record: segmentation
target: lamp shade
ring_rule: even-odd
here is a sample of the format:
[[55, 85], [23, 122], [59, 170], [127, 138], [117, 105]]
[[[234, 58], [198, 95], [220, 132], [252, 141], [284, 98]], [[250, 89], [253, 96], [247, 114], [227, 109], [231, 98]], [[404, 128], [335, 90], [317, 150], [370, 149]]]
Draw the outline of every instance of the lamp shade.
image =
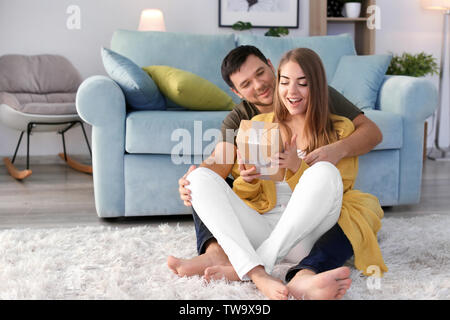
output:
[[140, 31], [166, 31], [165, 27], [164, 18], [162, 11], [158, 9], [144, 9], [141, 14], [140, 21], [138, 29]]
[[450, 10], [450, 0], [422, 0], [422, 4], [423, 8], [431, 10]]

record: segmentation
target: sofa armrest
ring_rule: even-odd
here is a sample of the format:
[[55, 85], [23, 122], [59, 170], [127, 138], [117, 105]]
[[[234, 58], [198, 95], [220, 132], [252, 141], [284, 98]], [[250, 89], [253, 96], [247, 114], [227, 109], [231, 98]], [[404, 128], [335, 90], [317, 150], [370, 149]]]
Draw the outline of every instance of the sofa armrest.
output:
[[437, 88], [428, 80], [418, 78], [403, 76], [386, 76], [385, 81], [381, 88], [378, 99], [378, 106], [380, 110], [390, 112], [401, 116], [403, 129], [402, 146], [399, 150], [399, 180], [398, 205], [418, 203], [420, 199], [423, 156], [424, 123], [427, 118], [432, 115], [437, 106], [438, 98]]
[[411, 121], [416, 121], [422, 123], [434, 113], [438, 103], [438, 95], [437, 88], [433, 85], [431, 81], [425, 79], [406, 76], [386, 76], [384, 82], [381, 87], [378, 98], [378, 106], [380, 110], [390, 112], [401, 115], [402, 117]]
[[120, 124], [125, 121], [126, 110], [125, 99], [123, 93], [118, 84], [108, 77], [102, 76], [92, 76], [85, 80], [80, 86], [77, 92], [76, 99], [76, 107], [79, 114], [82, 119], [93, 126], [99, 126]]
[[124, 216], [125, 212], [124, 169], [126, 108], [125, 99], [123, 93], [118, 84], [109, 78], [104, 76], [92, 76], [84, 81], [79, 88], [76, 97], [76, 105], [78, 113], [83, 120], [92, 125], [92, 158], [95, 202], [97, 213], [100, 217], [111, 217]]

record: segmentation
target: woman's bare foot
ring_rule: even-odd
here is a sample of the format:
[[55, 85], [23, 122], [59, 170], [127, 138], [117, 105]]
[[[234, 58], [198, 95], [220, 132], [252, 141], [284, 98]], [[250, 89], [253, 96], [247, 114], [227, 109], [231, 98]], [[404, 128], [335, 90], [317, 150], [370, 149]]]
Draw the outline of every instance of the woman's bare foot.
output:
[[298, 272], [287, 285], [290, 294], [296, 299], [309, 300], [334, 300], [341, 299], [349, 288], [351, 284], [350, 273], [350, 269], [347, 267], [341, 267], [332, 270], [317, 274], [312, 271], [305, 269]]
[[267, 297], [272, 300], [287, 300], [289, 292], [287, 287], [284, 285], [282, 281], [267, 274], [263, 266], [260, 265], [254, 268], [247, 273], [249, 277], [255, 284], [258, 289]]
[[176, 274], [181, 277], [185, 276], [202, 275], [204, 274], [206, 268], [216, 265], [231, 265], [229, 261], [227, 256], [221, 247], [216, 242], [210, 244], [207, 248], [205, 253], [195, 257], [189, 259], [185, 259], [177, 258], [173, 256], [169, 256], [167, 260], [168, 267]]
[[240, 281], [240, 279], [232, 265], [217, 265], [206, 268], [204, 273], [204, 277], [207, 281], [225, 279], [229, 281]]

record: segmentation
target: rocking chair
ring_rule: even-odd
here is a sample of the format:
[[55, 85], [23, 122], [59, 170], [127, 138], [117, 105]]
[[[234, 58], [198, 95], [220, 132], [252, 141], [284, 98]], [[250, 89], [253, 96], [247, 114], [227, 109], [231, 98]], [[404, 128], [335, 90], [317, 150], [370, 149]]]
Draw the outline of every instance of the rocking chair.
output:
[[[56, 55], [37, 55], [33, 56], [17, 55], [5, 55], [0, 57], [0, 122], [6, 126], [21, 132], [12, 160], [5, 158], [3, 160], [10, 175], [19, 180], [25, 179], [32, 174], [29, 163], [30, 135], [34, 132], [46, 132], [55, 131], [62, 135], [63, 152], [58, 155], [71, 167], [81, 172], [92, 173], [92, 166], [82, 164], [69, 157], [66, 152], [66, 147], [64, 134], [75, 126], [80, 125], [91, 157], [92, 153], [82, 120], [77, 113], [75, 105], [76, 92], [82, 80], [80, 74], [66, 58]], [[13, 165], [25, 131], [27, 135], [27, 147], [26, 170], [19, 170]]]

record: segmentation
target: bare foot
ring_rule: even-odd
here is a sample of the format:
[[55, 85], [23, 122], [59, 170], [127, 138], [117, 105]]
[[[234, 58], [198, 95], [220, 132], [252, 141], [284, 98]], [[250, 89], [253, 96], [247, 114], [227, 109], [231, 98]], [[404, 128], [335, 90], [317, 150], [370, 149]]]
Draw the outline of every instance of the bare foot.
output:
[[347, 267], [341, 267], [329, 271], [317, 274], [307, 269], [303, 269], [296, 274], [287, 285], [289, 292], [294, 298], [304, 300], [332, 300], [341, 299], [349, 288], [351, 284], [350, 273], [350, 269]]
[[225, 279], [229, 281], [240, 281], [240, 279], [232, 265], [214, 265], [216, 266], [209, 267], [205, 269], [204, 276], [205, 280], [209, 281], [212, 280], [219, 280], [224, 278]]
[[247, 273], [250, 278], [255, 284], [258, 289], [267, 297], [272, 300], [288, 300], [288, 292], [289, 294], [288, 288], [284, 285], [282, 281], [267, 274], [263, 266], [257, 266]]
[[227, 256], [221, 247], [216, 243], [208, 246], [208, 247], [205, 253], [195, 257], [189, 259], [185, 259], [177, 258], [173, 256], [169, 256], [167, 260], [168, 267], [176, 274], [181, 277], [185, 276], [202, 275], [204, 274], [206, 268], [216, 265], [231, 265], [229, 261]]

